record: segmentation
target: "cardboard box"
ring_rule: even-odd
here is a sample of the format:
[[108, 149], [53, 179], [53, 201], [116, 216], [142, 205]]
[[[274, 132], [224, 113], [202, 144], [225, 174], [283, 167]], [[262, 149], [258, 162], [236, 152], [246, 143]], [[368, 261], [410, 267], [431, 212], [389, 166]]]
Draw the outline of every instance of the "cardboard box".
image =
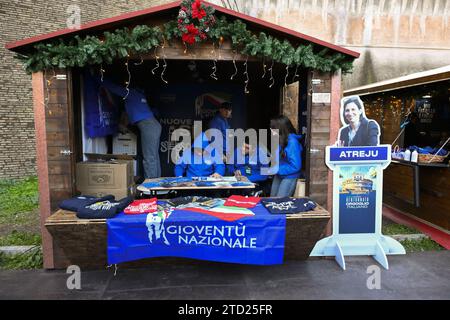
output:
[[306, 186], [306, 182], [305, 179], [298, 179], [296, 184], [296, 188], [294, 193], [294, 197], [298, 198], [303, 197], [305, 197]]
[[110, 194], [114, 195], [116, 200], [119, 200], [124, 198], [128, 196], [134, 196], [136, 193], [136, 185], [132, 185], [126, 188], [114, 189], [87, 189], [79, 190], [83, 196], [84, 195], [88, 195], [98, 197], [102, 197]]
[[85, 153], [86, 158], [87, 157], [88, 161], [95, 162], [106, 162], [108, 161], [121, 163], [128, 162], [130, 163], [130, 173], [129, 173], [132, 177], [136, 176], [137, 166], [137, 162], [134, 157], [129, 155], [107, 154]]
[[113, 148], [112, 152], [115, 154], [129, 155], [133, 155], [133, 156], [137, 155], [137, 137], [134, 133], [129, 132], [124, 134], [119, 133], [117, 136], [113, 137]]
[[125, 189], [134, 183], [132, 163], [132, 160], [119, 160], [115, 161], [95, 162], [89, 161], [77, 163], [76, 170], [76, 185], [78, 190], [91, 190], [120, 189]]

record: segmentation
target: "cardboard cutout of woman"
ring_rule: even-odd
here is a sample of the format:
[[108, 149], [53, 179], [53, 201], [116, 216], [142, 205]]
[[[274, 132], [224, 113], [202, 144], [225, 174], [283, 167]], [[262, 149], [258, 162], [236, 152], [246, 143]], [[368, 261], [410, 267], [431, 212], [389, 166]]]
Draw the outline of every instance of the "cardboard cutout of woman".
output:
[[376, 146], [380, 144], [380, 129], [378, 123], [374, 120], [366, 118], [363, 101], [357, 96], [350, 96], [341, 99], [341, 106], [340, 110], [342, 127], [339, 131], [338, 139], [335, 145], [341, 147], [356, 146]]

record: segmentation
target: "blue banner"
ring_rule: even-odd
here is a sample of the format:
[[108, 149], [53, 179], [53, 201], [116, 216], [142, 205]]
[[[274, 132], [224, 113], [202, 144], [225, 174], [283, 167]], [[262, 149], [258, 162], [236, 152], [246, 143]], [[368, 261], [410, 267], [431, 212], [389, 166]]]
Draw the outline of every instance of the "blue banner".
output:
[[122, 98], [115, 95], [95, 81], [95, 78], [88, 72], [84, 72], [83, 82], [84, 94], [83, 92], [84, 102], [84, 111], [85, 131], [88, 137], [92, 138], [99, 137], [103, 137], [117, 134], [118, 130], [119, 116], [119, 109], [123, 102]]
[[259, 203], [254, 209], [242, 209], [234, 207], [218, 207], [207, 210], [191, 208], [137, 215], [126, 215], [122, 213], [111, 219], [107, 219], [108, 241], [107, 253], [108, 257], [108, 264], [114, 264], [146, 258], [159, 257], [181, 257], [222, 262], [264, 265], [280, 264], [283, 262], [286, 220], [285, 215], [272, 215]]
[[388, 147], [384, 146], [378, 146], [374, 147], [330, 147], [330, 162], [346, 162], [357, 161], [378, 162], [385, 161], [389, 160], [389, 156]]
[[339, 234], [360, 233], [375, 233], [376, 204], [376, 176], [377, 172], [375, 167], [367, 166], [342, 166], [339, 169]]

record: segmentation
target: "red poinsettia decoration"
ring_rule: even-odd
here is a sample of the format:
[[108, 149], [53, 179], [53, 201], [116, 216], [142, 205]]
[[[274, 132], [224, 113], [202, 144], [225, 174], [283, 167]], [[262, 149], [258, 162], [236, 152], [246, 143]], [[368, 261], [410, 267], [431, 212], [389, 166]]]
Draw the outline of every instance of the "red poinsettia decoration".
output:
[[194, 19], [197, 18], [199, 20], [206, 16], [206, 13], [204, 9], [202, 9], [201, 1], [200, 0], [196, 0], [192, 5], [192, 16]]
[[212, 7], [203, 5], [201, 0], [184, 0], [181, 5], [177, 20], [182, 41], [188, 44], [193, 44], [207, 39], [208, 34], [215, 23], [215, 17], [213, 16], [214, 10]]
[[187, 32], [182, 35], [182, 41], [188, 43], [188, 44], [192, 44], [196, 41], [195, 37], [199, 34], [199, 30], [192, 24], [191, 24], [186, 27], [187, 28]]

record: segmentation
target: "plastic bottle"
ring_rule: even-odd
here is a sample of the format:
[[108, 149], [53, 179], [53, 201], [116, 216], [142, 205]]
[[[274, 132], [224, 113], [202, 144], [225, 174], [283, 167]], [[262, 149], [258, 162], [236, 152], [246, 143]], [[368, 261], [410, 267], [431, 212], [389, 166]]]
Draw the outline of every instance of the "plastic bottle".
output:
[[417, 163], [418, 161], [418, 154], [417, 150], [414, 150], [411, 154], [411, 162], [413, 162]]
[[411, 151], [408, 149], [406, 149], [404, 153], [404, 160], [406, 161], [410, 161], [411, 159]]

